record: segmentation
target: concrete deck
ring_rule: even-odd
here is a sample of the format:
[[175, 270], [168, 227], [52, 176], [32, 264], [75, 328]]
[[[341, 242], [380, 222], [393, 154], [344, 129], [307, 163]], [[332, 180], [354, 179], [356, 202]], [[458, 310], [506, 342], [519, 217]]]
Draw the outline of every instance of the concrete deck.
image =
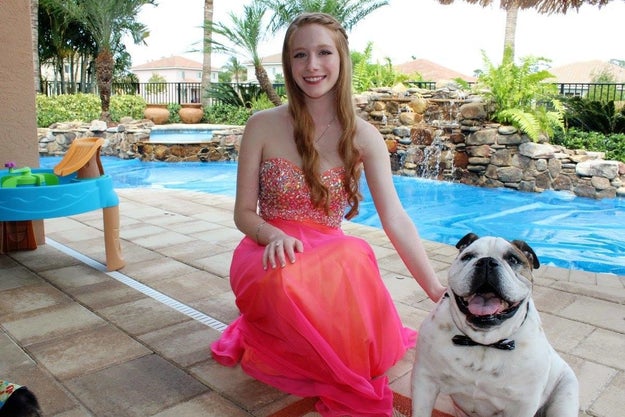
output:
[[[227, 278], [232, 251], [242, 236], [232, 222], [233, 198], [184, 191], [153, 189], [117, 189], [120, 199], [122, 249], [127, 265], [117, 273], [106, 273], [101, 210], [67, 218], [45, 220], [48, 243], [34, 251], [14, 252], [0, 256], [0, 378], [29, 386], [38, 396], [46, 417], [128, 416], [141, 417], [250, 416], [265, 417], [296, 399], [245, 376], [239, 367], [227, 368], [216, 364], [210, 357], [208, 345], [219, 336], [219, 329], [238, 315]], [[573, 368], [580, 381], [581, 416], [616, 417], [625, 414], [625, 277], [541, 266], [535, 275], [534, 298], [542, 316], [545, 330], [552, 343]], [[382, 231], [347, 222], [345, 231], [367, 238], [376, 251], [383, 277], [406, 325], [417, 328], [433, 305], [407, 272]], [[414, 355], [412, 349], [389, 373], [393, 390], [409, 396], [409, 378]], [[457, 250], [451, 246], [426, 241], [429, 256], [442, 280]]]

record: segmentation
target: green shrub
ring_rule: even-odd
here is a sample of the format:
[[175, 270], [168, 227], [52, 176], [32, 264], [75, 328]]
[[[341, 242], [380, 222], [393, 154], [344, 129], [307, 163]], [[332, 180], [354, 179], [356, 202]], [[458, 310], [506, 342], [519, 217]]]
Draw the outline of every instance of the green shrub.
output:
[[170, 114], [169, 119], [169, 123], [181, 123], [181, 119], [179, 115], [179, 111], [181, 107], [181, 105], [176, 103], [170, 103], [166, 106]]
[[582, 149], [590, 151], [605, 152], [606, 159], [611, 160], [616, 160], [625, 162], [625, 134], [606, 134], [599, 132], [585, 132], [574, 128], [570, 128], [564, 133], [558, 134], [553, 138], [552, 143], [564, 146], [569, 149]]
[[226, 104], [217, 104], [204, 109], [204, 118], [208, 123], [215, 124], [241, 125], [245, 125], [252, 112], [244, 107]]
[[144, 111], [146, 107], [146, 103], [142, 96], [135, 95], [111, 95], [110, 111], [111, 117], [113, 121], [118, 122], [124, 117], [130, 117], [139, 120], [144, 118]]
[[264, 93], [263, 92], [260, 96], [251, 100], [251, 109], [252, 113], [258, 111], [275, 107], [273, 103], [269, 100], [268, 96]]
[[47, 127], [56, 122], [75, 121], [82, 121], [86, 122], [100, 118], [101, 109], [99, 97], [93, 94], [73, 94], [71, 95], [60, 95], [50, 97], [41, 95], [37, 95], [36, 101], [37, 117], [37, 127]]
[[[78, 121], [87, 123], [100, 118], [101, 110], [101, 102], [99, 96], [92, 94], [80, 94], [49, 96], [38, 94], [36, 98], [37, 127], [46, 127], [58, 122]], [[116, 94], [111, 96], [110, 113], [112, 121], [118, 122], [124, 117], [131, 117], [137, 120], [143, 119], [146, 102], [141, 96], [126, 94]], [[170, 122], [175, 123], [181, 122], [178, 113], [180, 105], [172, 103], [167, 106], [170, 113]]]

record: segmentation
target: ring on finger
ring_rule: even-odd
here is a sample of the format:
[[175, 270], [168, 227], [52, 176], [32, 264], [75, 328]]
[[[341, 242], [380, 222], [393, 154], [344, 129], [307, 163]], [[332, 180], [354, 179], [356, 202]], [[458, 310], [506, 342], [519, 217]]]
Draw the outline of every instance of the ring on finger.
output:
[[276, 241], [275, 244], [275, 246], [281, 246], [282, 242], [283, 241]]

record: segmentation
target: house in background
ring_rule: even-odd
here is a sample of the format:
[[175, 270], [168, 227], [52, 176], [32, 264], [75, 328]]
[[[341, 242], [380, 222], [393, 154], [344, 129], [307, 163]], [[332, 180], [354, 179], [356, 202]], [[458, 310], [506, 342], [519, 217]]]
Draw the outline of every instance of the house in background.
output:
[[[556, 77], [547, 81], [558, 83], [560, 86], [560, 94], [570, 96], [585, 96], [589, 89], [589, 83], [596, 83], [599, 76], [607, 76], [612, 79], [608, 84], [616, 83], [619, 84], [625, 83], [625, 68], [605, 61], [596, 60], [586, 61], [573, 63], [547, 70]], [[616, 85], [617, 94], [624, 94], [622, 85]]]
[[608, 75], [614, 78], [614, 83], [625, 83], [625, 68], [608, 62], [596, 60], [586, 61], [573, 63], [558, 67], [548, 69], [555, 77], [555, 82], [560, 83], [590, 83], [597, 82], [596, 77], [603, 75]]
[[476, 78], [445, 67], [425, 59], [418, 59], [394, 66], [394, 69], [398, 72], [408, 75], [413, 75], [417, 73], [421, 75], [423, 81], [434, 81], [432, 82], [450, 81], [456, 79], [461, 79], [467, 82], [475, 82]]
[[[279, 76], [281, 77], [281, 83], [284, 78], [281, 58], [281, 54], [277, 53], [266, 57], [261, 57], [261, 62], [267, 73], [269, 78], [272, 83], [276, 82], [276, 77]], [[244, 65], [247, 71], [247, 81], [251, 83], [258, 83], [255, 72], [254, 66], [252, 62], [245, 62]]]
[[[182, 98], [182, 102], [200, 102], [200, 84], [202, 80], [202, 63], [180, 56], [170, 56], [135, 66], [130, 69], [136, 75], [140, 83], [146, 83], [150, 82], [151, 77], [156, 74], [160, 76], [168, 83], [199, 83], [195, 85], [185, 85], [181, 92]], [[211, 82], [218, 82], [219, 69], [211, 68]], [[159, 95], [158, 89], [153, 89], [145, 94]], [[158, 102], [156, 97], [145, 97], [150, 102]]]

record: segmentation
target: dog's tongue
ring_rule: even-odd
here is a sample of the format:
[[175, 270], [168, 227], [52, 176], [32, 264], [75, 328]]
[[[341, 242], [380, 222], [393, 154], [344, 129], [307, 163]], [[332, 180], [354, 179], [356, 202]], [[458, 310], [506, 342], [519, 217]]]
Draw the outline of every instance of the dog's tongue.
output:
[[493, 315], [500, 312], [502, 308], [502, 303], [500, 299], [490, 292], [489, 294], [482, 294], [473, 296], [469, 302], [468, 308], [472, 315], [479, 316]]

